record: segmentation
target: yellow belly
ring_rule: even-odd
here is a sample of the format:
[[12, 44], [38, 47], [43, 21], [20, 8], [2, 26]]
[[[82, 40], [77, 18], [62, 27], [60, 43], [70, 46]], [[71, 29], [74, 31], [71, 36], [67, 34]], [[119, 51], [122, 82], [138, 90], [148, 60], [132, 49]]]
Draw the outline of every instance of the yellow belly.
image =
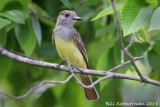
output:
[[61, 58], [65, 61], [66, 61], [67, 56], [72, 66], [73, 64], [73, 66], [76, 65], [79, 61], [78, 67], [81, 68], [87, 68], [85, 61], [83, 57], [83, 56], [73, 40], [74, 39], [68, 40], [63, 40], [59, 38], [57, 40], [55, 37], [55, 40], [56, 48]]

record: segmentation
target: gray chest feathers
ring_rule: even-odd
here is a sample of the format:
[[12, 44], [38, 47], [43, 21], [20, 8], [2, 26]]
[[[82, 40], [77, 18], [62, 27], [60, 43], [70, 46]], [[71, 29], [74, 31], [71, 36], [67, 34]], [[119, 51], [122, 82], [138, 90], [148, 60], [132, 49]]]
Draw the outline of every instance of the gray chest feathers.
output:
[[59, 27], [54, 30], [54, 34], [55, 38], [60, 38], [66, 40], [68, 40], [72, 38], [75, 33], [75, 29], [72, 27]]

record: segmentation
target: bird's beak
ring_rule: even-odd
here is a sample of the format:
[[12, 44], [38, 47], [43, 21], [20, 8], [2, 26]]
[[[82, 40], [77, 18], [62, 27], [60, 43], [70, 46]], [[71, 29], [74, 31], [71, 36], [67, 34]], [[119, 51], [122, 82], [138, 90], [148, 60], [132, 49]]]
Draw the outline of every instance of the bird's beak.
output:
[[71, 19], [75, 20], [82, 20], [83, 18], [76, 16]]

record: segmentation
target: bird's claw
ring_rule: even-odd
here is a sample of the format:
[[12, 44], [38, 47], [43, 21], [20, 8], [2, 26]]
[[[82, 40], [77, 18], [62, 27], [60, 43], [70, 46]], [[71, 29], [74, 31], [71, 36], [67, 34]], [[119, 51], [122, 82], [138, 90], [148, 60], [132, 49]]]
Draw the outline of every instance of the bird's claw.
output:
[[56, 69], [60, 69], [58, 68], [66, 62], [64, 61], [60, 63], [56, 66]]
[[77, 67], [79, 63], [79, 61], [75, 66], [71, 66], [73, 70], [74, 69], [79, 67]]

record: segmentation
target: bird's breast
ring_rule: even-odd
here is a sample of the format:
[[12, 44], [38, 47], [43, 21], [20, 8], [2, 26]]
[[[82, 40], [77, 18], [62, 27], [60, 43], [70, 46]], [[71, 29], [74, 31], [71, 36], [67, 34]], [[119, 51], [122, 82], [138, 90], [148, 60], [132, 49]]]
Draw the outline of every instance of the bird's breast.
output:
[[72, 38], [74, 34], [74, 28], [64, 27], [60, 27], [56, 28], [56, 29], [54, 33], [54, 36], [58, 38], [61, 38], [63, 40], [68, 40]]
[[66, 60], [67, 57], [70, 61], [72, 65], [76, 65], [79, 61], [80, 65], [79, 63], [78, 67], [83, 68], [87, 67], [86, 66], [86, 64], [84, 60], [83, 56], [80, 51], [79, 48], [78, 48], [73, 40], [74, 39], [63, 40], [65, 39], [59, 38], [56, 37], [55, 40], [56, 48], [60, 56], [63, 60]]

